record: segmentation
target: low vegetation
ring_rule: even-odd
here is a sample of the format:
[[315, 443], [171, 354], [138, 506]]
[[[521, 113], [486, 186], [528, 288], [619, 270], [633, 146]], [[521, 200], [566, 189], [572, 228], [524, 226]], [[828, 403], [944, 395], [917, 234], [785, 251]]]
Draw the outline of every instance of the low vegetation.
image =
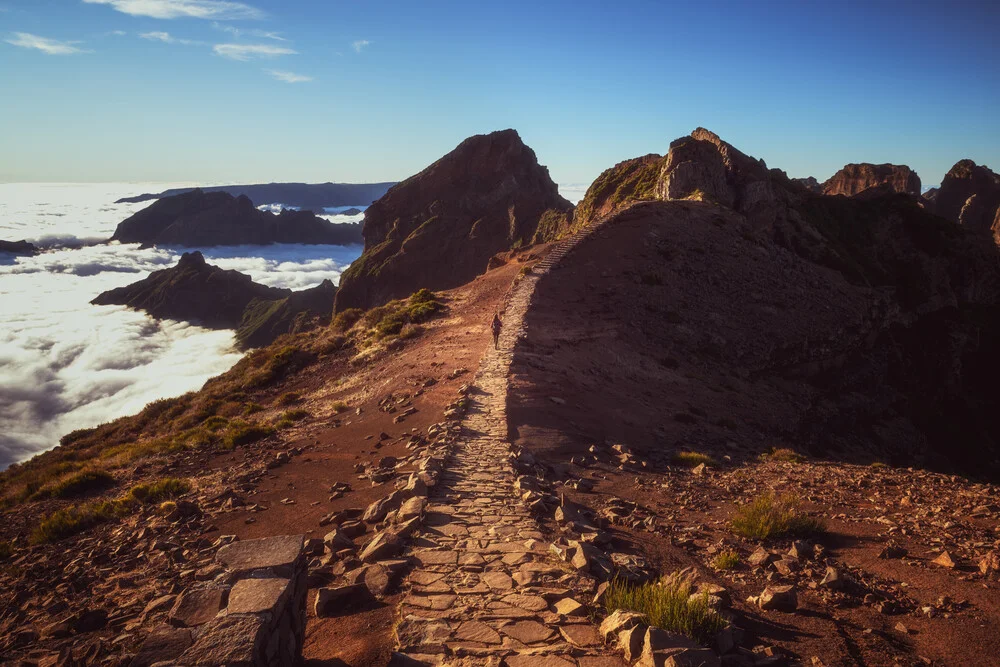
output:
[[689, 451], [682, 451], [673, 455], [671, 462], [675, 465], [693, 468], [701, 464], [708, 466], [717, 466], [718, 464], [714, 458], [706, 454]]
[[71, 474], [55, 483], [40, 489], [33, 495], [31, 499], [41, 499], [48, 498], [65, 499], [74, 498], [108, 489], [115, 485], [115, 478], [105, 470], [97, 469], [86, 469]]
[[34, 544], [51, 543], [79, 533], [102, 523], [128, 516], [144, 505], [152, 505], [184, 494], [191, 490], [191, 484], [185, 480], [174, 478], [165, 478], [154, 482], [136, 485], [121, 497], [115, 499], [96, 501], [55, 511], [44, 518], [30, 536], [30, 542]]
[[728, 549], [719, 552], [711, 561], [712, 568], [716, 570], [731, 570], [737, 568], [741, 562], [738, 553], [734, 550]]
[[657, 582], [635, 585], [616, 580], [611, 582], [603, 598], [606, 610], [610, 613], [618, 609], [628, 610], [646, 615], [649, 625], [671, 632], [683, 634], [701, 643], [709, 643], [719, 631], [726, 627], [726, 621], [709, 605], [707, 595], [691, 597], [693, 588], [689, 580], [673, 575]]
[[770, 452], [762, 455], [761, 458], [765, 460], [794, 463], [800, 463], [805, 462], [806, 458], [794, 450], [789, 448], [772, 448]]
[[790, 494], [778, 495], [769, 491], [737, 509], [731, 521], [731, 529], [736, 534], [750, 539], [761, 540], [771, 538], [790, 536], [803, 536], [822, 531], [824, 523], [820, 519], [804, 515], [800, 508], [801, 503], [797, 496]]
[[12, 556], [13, 552], [13, 546], [8, 542], [4, 541], [0, 541], [0, 562], [4, 561], [8, 559]]

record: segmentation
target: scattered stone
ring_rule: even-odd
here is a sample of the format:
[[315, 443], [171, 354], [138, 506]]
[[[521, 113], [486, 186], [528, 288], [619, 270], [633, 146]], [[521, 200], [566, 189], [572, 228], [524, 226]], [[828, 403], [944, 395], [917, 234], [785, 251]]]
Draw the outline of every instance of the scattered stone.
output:
[[366, 604], [371, 601], [371, 593], [365, 584], [351, 584], [345, 586], [322, 588], [318, 588], [316, 599], [314, 603], [314, 612], [317, 617], [339, 616], [346, 611]]
[[950, 569], [954, 569], [956, 567], [956, 563], [948, 551], [944, 551], [936, 558], [932, 562], [933, 564]]
[[168, 616], [168, 622], [175, 627], [194, 627], [202, 625], [214, 619], [221, 609], [225, 607], [229, 590], [221, 587], [187, 590], [178, 597]]
[[794, 612], [797, 608], [797, 599], [796, 590], [794, 585], [766, 587], [757, 600], [759, 607], [764, 610], [773, 610], [785, 612]]

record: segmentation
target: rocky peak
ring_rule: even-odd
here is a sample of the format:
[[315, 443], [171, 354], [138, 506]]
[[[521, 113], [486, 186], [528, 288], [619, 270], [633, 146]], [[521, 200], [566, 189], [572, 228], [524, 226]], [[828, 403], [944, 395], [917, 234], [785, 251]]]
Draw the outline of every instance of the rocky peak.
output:
[[467, 138], [453, 150], [419, 173], [394, 186], [366, 210], [363, 232], [366, 251], [343, 275], [337, 297], [337, 310], [353, 307], [366, 308], [408, 295], [419, 288], [445, 289], [464, 284], [486, 269], [490, 256], [533, 241], [541, 219], [551, 213], [564, 216], [574, 207], [561, 197], [546, 168], [538, 163], [535, 154], [513, 129]]
[[783, 195], [782, 190], [792, 187], [791, 181], [780, 172], [768, 170], [766, 163], [762, 160], [752, 158], [721, 139], [715, 133], [699, 127], [688, 137], [683, 137], [672, 142], [657, 187], [658, 199], [668, 200], [694, 198], [710, 200], [743, 213], [754, 222], [769, 225], [775, 221]]
[[858, 163], [846, 165], [823, 184], [823, 194], [830, 195], [842, 195], [853, 196], [870, 188], [886, 184], [890, 186], [893, 191], [919, 196], [921, 191], [921, 182], [918, 175], [906, 165]]
[[995, 236], [1000, 237], [1000, 176], [985, 166], [981, 166], [968, 159], [963, 159], [955, 164], [945, 176], [932, 204], [934, 211], [939, 215], [971, 229], [992, 230]]
[[203, 255], [200, 251], [184, 252], [178, 263], [178, 268], [191, 268], [196, 269], [207, 266]]

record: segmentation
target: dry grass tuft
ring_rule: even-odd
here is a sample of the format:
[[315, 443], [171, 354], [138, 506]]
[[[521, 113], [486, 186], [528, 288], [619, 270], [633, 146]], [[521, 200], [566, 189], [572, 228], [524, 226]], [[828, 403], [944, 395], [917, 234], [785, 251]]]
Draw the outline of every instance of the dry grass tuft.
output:
[[608, 586], [603, 599], [608, 613], [621, 609], [645, 614], [650, 625], [671, 632], [683, 634], [701, 643], [707, 643], [726, 626], [726, 621], [708, 604], [707, 595], [691, 597], [693, 588], [689, 580], [673, 575], [657, 582], [638, 585], [628, 584], [616, 579]]
[[737, 509], [731, 522], [731, 530], [738, 535], [751, 539], [761, 540], [770, 538], [788, 536], [801, 536], [823, 531], [823, 520], [801, 514], [799, 497], [789, 494], [779, 496], [770, 492], [756, 498], [751, 502]]

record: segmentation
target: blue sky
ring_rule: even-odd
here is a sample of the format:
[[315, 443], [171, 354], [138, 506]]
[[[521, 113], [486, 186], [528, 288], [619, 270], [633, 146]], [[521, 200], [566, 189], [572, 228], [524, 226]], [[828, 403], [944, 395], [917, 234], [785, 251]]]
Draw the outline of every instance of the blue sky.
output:
[[792, 176], [813, 175], [823, 180], [847, 162], [898, 162], [916, 168], [926, 186], [935, 184], [956, 160], [967, 157], [1000, 169], [1000, 2], [696, 2], [450, 2], [351, 2], [341, 0], [0, 0], [0, 181], [368, 181], [401, 179], [419, 170], [470, 135], [514, 126], [559, 183], [587, 183], [617, 161], [651, 152], [666, 153], [670, 141], [701, 125]]

